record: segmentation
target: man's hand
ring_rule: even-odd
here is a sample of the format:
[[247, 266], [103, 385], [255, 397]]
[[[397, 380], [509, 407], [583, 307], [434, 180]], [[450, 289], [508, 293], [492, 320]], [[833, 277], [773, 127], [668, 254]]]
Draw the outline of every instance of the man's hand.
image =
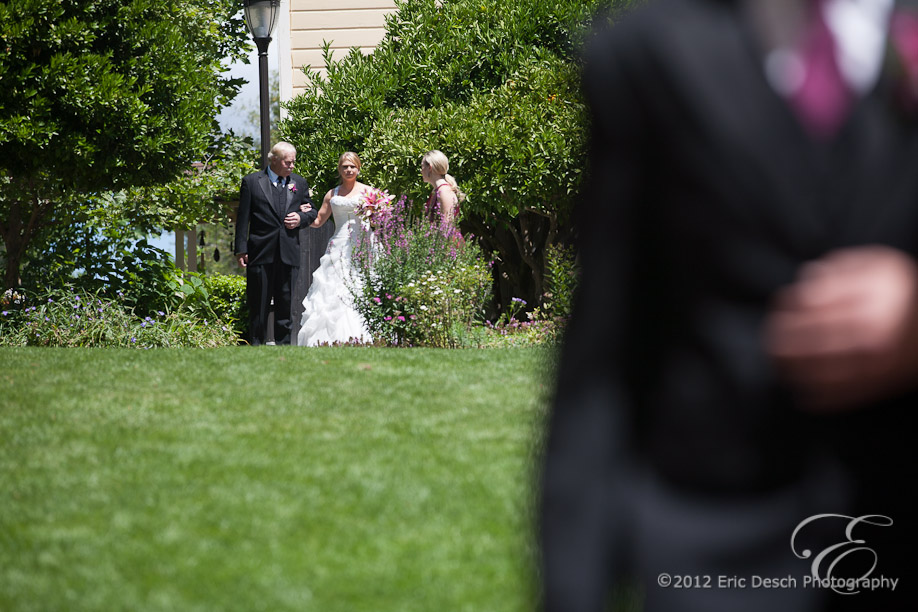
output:
[[782, 372], [799, 392], [804, 403], [814, 409], [828, 409], [850, 407], [887, 396], [914, 382], [918, 373], [918, 267], [913, 259], [900, 251], [880, 245], [839, 250], [803, 267], [796, 282], [778, 294], [775, 306], [766, 322], [766, 346]]
[[240, 266], [244, 268], [246, 268], [248, 264], [248, 257], [247, 252], [243, 254], [237, 255], [237, 260]]
[[287, 214], [284, 220], [284, 224], [287, 229], [293, 229], [297, 228], [300, 224], [301, 220], [299, 214], [294, 212], [292, 212]]

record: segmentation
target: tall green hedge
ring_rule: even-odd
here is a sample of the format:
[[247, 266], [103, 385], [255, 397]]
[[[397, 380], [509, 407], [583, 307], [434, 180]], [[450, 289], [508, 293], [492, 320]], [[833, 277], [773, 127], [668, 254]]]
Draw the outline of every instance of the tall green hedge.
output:
[[0, 257], [4, 262], [3, 287], [19, 286], [20, 267], [30, 248], [36, 249], [57, 230], [79, 218], [87, 201], [106, 191], [146, 186], [170, 181], [188, 171], [193, 161], [201, 161], [212, 141], [216, 115], [236, 94], [240, 81], [223, 75], [225, 61], [245, 56], [248, 37], [238, 15], [241, 4], [236, 0], [8, 0], [0, 3], [0, 238], [3, 244]]
[[537, 304], [543, 293], [544, 246], [570, 238], [570, 212], [585, 171], [586, 111], [579, 91], [580, 49], [596, 10], [630, 2], [607, 0], [396, 0], [397, 11], [388, 17], [385, 37], [371, 56], [354, 49], [341, 58], [332, 58], [325, 78], [307, 70], [307, 91], [290, 102], [280, 132], [297, 146], [299, 168], [322, 192], [336, 183], [336, 160], [343, 150], [356, 150], [364, 160], [364, 181], [407, 196], [420, 206], [430, 191], [420, 178], [420, 158], [428, 149], [442, 149], [450, 159], [450, 170], [469, 197], [462, 205], [462, 229], [477, 235], [486, 252], [495, 252], [499, 300], [505, 304], [515, 295]]

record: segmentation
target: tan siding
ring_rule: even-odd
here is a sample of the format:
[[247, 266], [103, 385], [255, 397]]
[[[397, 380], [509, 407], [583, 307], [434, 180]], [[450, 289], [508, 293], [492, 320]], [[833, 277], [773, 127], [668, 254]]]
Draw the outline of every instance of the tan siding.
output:
[[[385, 32], [384, 28], [365, 28], [363, 29], [350, 29], [328, 30], [300, 31], [295, 32], [291, 35], [294, 63], [296, 63], [297, 53], [305, 50], [320, 49], [324, 41], [328, 41], [333, 49], [346, 49], [350, 47], [375, 47], [376, 43], [381, 40]], [[341, 57], [337, 53], [335, 57]]]
[[369, 9], [365, 10], [344, 10], [295, 12], [291, 14], [291, 29], [292, 33], [305, 30], [330, 30], [346, 28], [375, 28], [384, 25], [386, 14], [394, 12], [395, 9]]
[[[324, 69], [324, 64], [321, 49], [311, 49], [309, 50], [298, 50], [293, 52], [294, 80], [294, 87], [302, 86], [305, 81], [305, 77], [302, 73], [302, 66], [309, 65], [313, 69]], [[349, 53], [350, 48], [333, 49], [333, 60], [339, 60]], [[374, 47], [361, 47], [360, 51], [366, 54], [372, 53]]]
[[391, 0], [292, 0], [291, 7], [291, 13], [330, 10], [353, 9], [384, 8], [393, 8], [395, 3]]
[[364, 53], [371, 53], [384, 34], [385, 16], [395, 11], [393, 0], [290, 0], [290, 42], [289, 49], [291, 64], [293, 96], [302, 93], [305, 82], [302, 67], [309, 64], [313, 70], [324, 72], [325, 67], [321, 53], [323, 41], [328, 41], [331, 45], [334, 60], [343, 58], [351, 47], [358, 47]]

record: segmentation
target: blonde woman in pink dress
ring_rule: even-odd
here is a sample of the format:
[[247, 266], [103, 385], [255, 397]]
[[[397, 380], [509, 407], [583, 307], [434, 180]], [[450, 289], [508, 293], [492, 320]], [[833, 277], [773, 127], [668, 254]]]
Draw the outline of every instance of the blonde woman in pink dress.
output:
[[423, 180], [431, 185], [433, 189], [426, 204], [425, 213], [431, 221], [438, 221], [442, 224], [455, 226], [459, 215], [459, 203], [465, 198], [465, 194], [461, 192], [454, 178], [448, 173], [449, 167], [448, 157], [439, 150], [432, 150], [425, 154], [422, 160], [421, 167]]

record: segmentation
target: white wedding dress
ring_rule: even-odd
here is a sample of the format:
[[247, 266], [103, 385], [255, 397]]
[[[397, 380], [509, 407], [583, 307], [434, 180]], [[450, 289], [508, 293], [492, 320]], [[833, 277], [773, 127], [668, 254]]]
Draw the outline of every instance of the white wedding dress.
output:
[[329, 202], [336, 229], [315, 272], [307, 295], [303, 302], [304, 308], [296, 344], [300, 346], [314, 346], [354, 340], [361, 341], [370, 341], [371, 337], [362, 316], [354, 309], [352, 291], [361, 285], [352, 263], [352, 254], [357, 236], [365, 231], [362, 221], [354, 214], [359, 198], [339, 196], [337, 186]]

